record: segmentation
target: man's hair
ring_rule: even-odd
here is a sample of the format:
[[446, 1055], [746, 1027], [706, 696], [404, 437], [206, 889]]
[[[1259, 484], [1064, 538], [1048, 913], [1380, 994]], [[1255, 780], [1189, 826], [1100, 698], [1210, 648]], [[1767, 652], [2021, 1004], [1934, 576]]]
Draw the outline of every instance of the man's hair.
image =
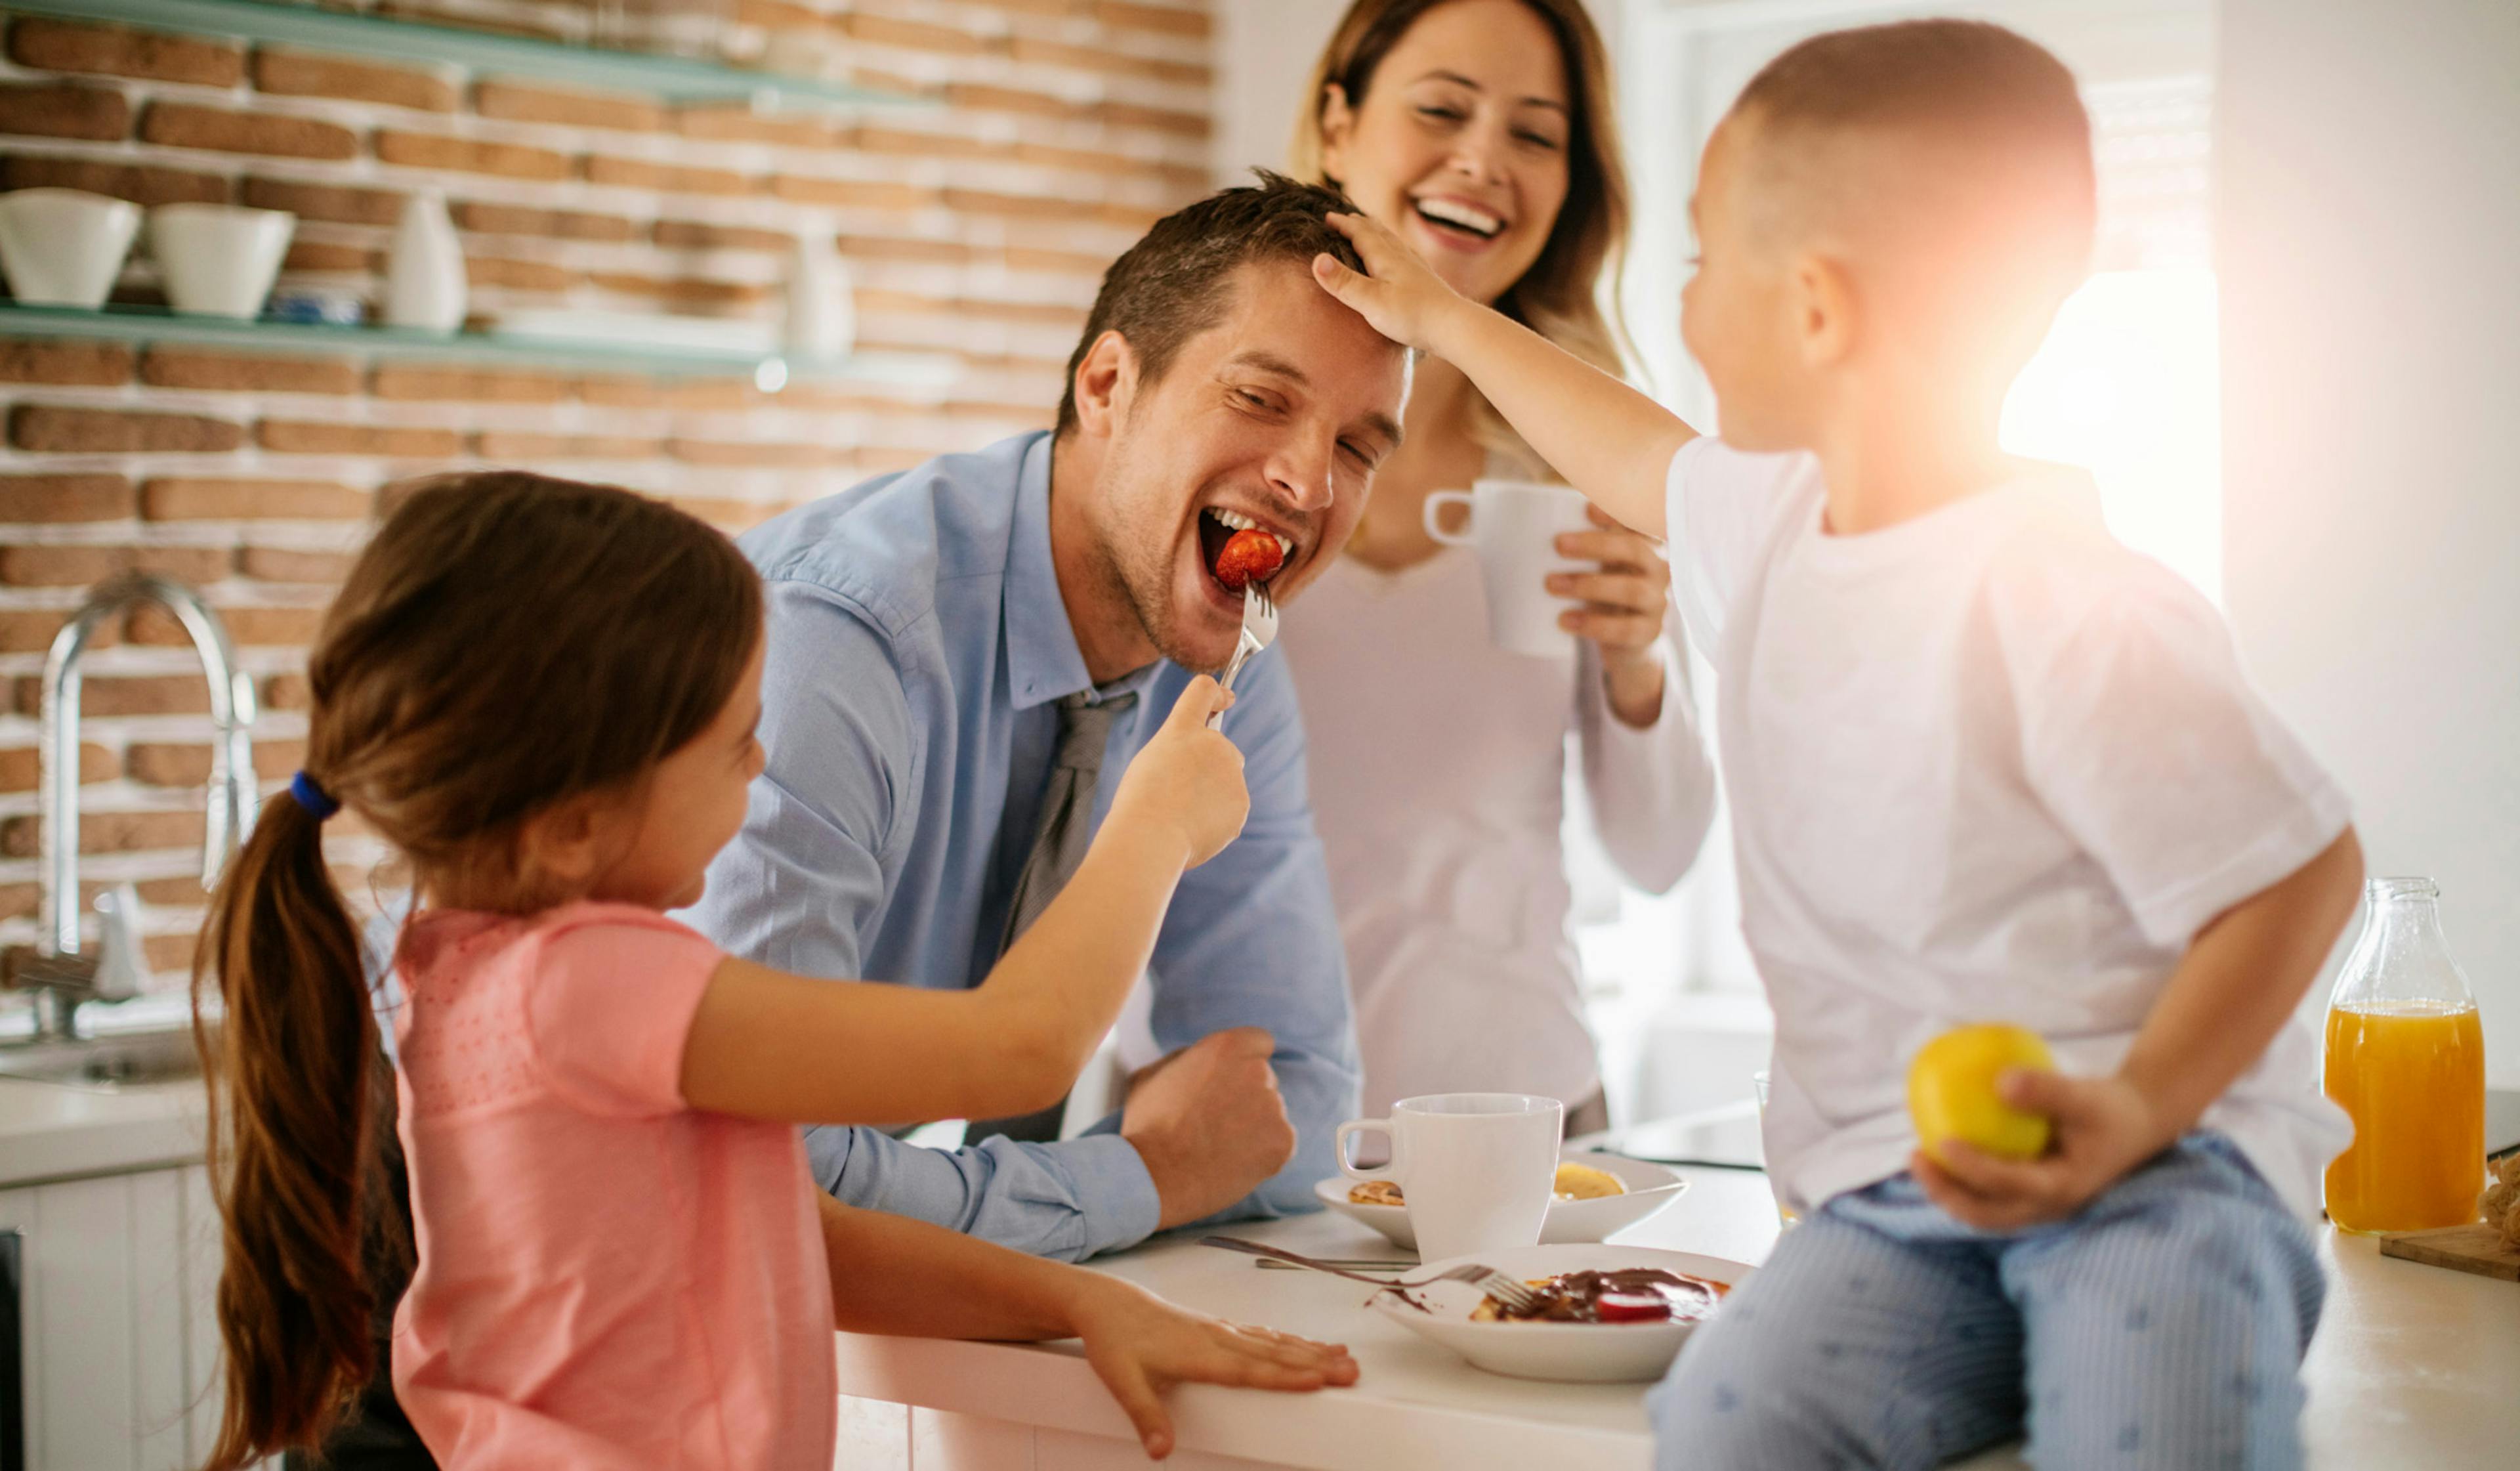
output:
[[[1747, 84], [1733, 108], [1753, 126], [1758, 177], [1783, 192], [1793, 171], [1830, 143], [1858, 135], [1908, 135], [1939, 146], [1932, 179], [1897, 196], [1898, 226], [1955, 263], [1988, 253], [2002, 257], [2004, 273], [2060, 299], [2087, 266], [2096, 212], [2090, 123], [2070, 70], [2041, 46], [2000, 25], [1937, 18], [1829, 32], [1804, 41], [1776, 58]], [[1840, 178], [1820, 185], [1845, 191], [1857, 182]]]
[[1316, 255], [1327, 252], [1356, 271], [1365, 268], [1353, 246], [1326, 221], [1329, 212], [1353, 212], [1355, 207], [1335, 189], [1300, 183], [1267, 170], [1256, 170], [1258, 184], [1225, 189], [1160, 219], [1107, 269], [1081, 338], [1068, 362], [1056, 431], [1063, 437], [1076, 423], [1075, 379], [1085, 355], [1104, 332], [1116, 332], [1131, 345], [1144, 383], [1159, 380], [1184, 343], [1222, 320], [1228, 308], [1231, 278], [1246, 263], [1281, 260], [1307, 268]]

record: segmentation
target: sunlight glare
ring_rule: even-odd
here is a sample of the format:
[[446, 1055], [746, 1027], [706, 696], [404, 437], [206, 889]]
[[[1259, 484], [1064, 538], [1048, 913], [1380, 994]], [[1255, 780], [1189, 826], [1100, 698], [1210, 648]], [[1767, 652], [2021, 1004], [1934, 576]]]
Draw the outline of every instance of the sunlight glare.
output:
[[2219, 364], [2216, 283], [2209, 269], [2174, 268], [2098, 272], [2063, 304], [2048, 339], [2014, 385], [2000, 424], [2002, 446], [2011, 453], [2082, 466], [2096, 479], [2107, 524], [2120, 540], [2168, 564], [2219, 604], [2221, 591]]

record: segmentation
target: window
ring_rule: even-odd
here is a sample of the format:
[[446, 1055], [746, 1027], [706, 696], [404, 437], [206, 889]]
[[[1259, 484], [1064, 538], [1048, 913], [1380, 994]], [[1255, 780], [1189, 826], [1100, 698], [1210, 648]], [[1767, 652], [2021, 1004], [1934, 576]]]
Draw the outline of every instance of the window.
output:
[[2216, 293], [2210, 253], [2210, 80], [2194, 76], [2089, 88], [2101, 198], [2102, 225], [2092, 277], [2061, 308], [2048, 339], [2013, 388], [2002, 427], [2004, 446], [2012, 452], [2085, 466], [2095, 475], [2109, 527], [2123, 541], [2161, 560], [2219, 600], [2221, 545], [2219, 370]]

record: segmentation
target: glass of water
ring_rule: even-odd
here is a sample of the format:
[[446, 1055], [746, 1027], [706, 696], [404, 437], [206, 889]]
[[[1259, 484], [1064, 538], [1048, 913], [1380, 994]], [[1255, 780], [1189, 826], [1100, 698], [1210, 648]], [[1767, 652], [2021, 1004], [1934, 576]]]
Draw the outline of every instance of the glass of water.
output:
[[[1764, 1114], [1769, 1101], [1771, 1073], [1764, 1069], [1753, 1073], [1752, 1080], [1764, 1136]], [[1798, 1213], [1784, 1203], [1780, 1194], [1778, 1198], [1778, 1212], [1782, 1224], [1789, 1227], [1797, 1223], [1800, 1218]], [[1773, 1173], [1769, 1173], [1772, 1193], [1778, 1190], [1778, 1183]]]

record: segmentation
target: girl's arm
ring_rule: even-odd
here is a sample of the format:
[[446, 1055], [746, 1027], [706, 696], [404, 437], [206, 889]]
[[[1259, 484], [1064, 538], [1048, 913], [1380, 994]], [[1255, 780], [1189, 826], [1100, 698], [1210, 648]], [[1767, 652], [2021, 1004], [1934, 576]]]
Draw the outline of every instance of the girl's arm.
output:
[[1007, 1341], [1082, 1338], [1089, 1361], [1135, 1425], [1149, 1457], [1162, 1458], [1172, 1448], [1172, 1431], [1159, 1393], [1174, 1382], [1203, 1382], [1296, 1392], [1355, 1383], [1359, 1369], [1342, 1346], [1326, 1345], [1262, 1328], [1240, 1326], [1184, 1311], [1122, 1280], [1016, 1253], [926, 1222], [844, 1206], [815, 1190], [831, 1270], [836, 1327], [863, 1333]]
[[1644, 394], [1500, 314], [1462, 299], [1423, 264], [1398, 237], [1364, 215], [1331, 214], [1328, 220], [1354, 243], [1372, 274], [1360, 275], [1327, 253], [1315, 257], [1315, 279], [1386, 337], [1440, 357], [1462, 371], [1517, 433], [1570, 483], [1620, 522], [1650, 536], [1665, 536], [1665, 489], [1671, 458], [1696, 432]]
[[1987, 1229], [2009, 1229], [2065, 1218], [2180, 1137], [2264, 1053], [2313, 983], [2361, 896], [2363, 865], [2357, 836], [2350, 827], [2325, 850], [2288, 877], [2226, 911], [2199, 933], [2154, 1005], [2116, 1075], [2100, 1079], [2016, 1071], [1999, 1083], [2006, 1102], [2052, 1118], [2054, 1129], [2049, 1152], [2036, 1161], [2007, 1161], [1952, 1141], [1943, 1144], [1944, 1166], [1916, 1152], [1910, 1165], [1930, 1197], [1962, 1221]]
[[1061, 893], [972, 991], [935, 991], [892, 985], [848, 985], [791, 975], [732, 957], [722, 961], [699, 1003], [684, 1046], [682, 1094], [693, 1107], [786, 1122], [827, 1124], [885, 1124], [927, 1119], [1002, 1117], [1047, 1107], [1069, 1087], [1148, 963], [1163, 914], [1182, 872], [1213, 855], [1239, 830], [1246, 805], [1238, 753], [1222, 734], [1204, 729], [1205, 716], [1228, 701], [1213, 680], [1202, 677], [1188, 687], [1160, 734], [1134, 758], [1088, 854]]

